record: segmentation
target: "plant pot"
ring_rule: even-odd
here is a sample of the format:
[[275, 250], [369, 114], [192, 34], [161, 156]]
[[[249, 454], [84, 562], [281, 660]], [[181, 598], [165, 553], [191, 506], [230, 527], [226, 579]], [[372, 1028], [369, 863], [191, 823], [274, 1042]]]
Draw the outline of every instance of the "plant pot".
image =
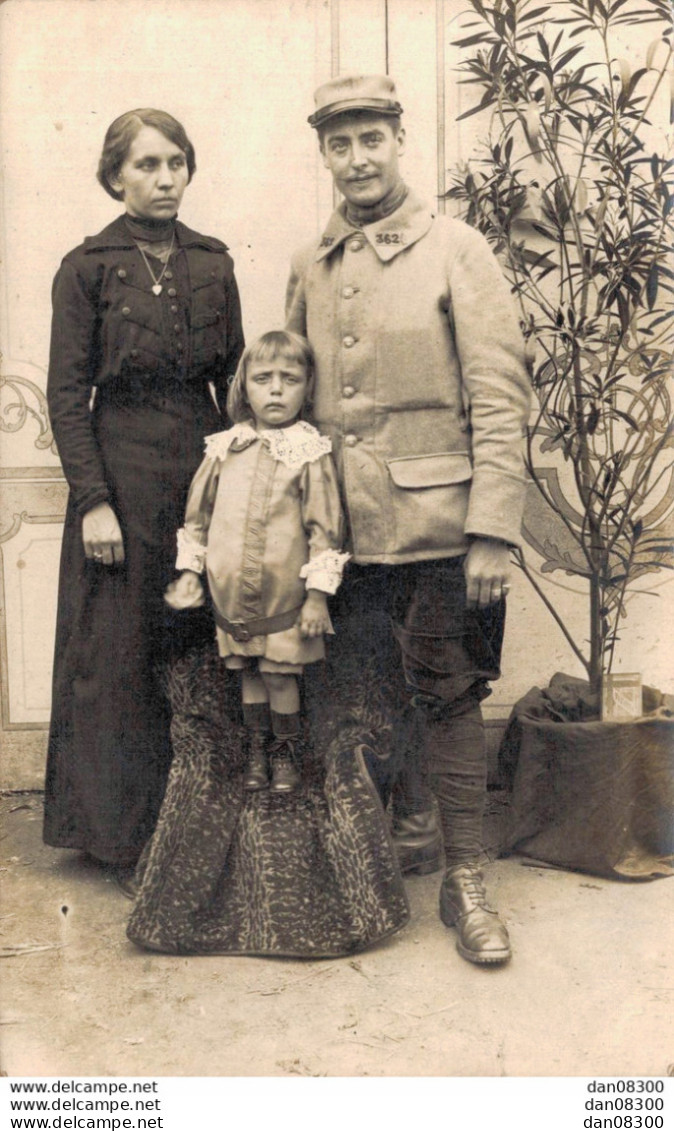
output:
[[558, 673], [545, 691], [535, 687], [514, 706], [501, 746], [502, 769], [513, 792], [502, 847], [550, 864], [614, 879], [645, 880], [674, 875], [674, 714], [672, 700], [653, 689], [644, 687], [644, 713], [637, 719], [622, 721], [598, 721], [587, 717], [592, 711], [587, 683]]

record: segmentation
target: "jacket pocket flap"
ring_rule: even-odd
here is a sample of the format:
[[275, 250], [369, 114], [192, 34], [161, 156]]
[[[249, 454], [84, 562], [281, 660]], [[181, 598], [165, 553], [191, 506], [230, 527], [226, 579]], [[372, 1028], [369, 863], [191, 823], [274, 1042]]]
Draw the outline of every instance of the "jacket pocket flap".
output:
[[212, 325], [218, 322], [220, 316], [219, 311], [211, 309], [203, 311], [201, 311], [193, 315], [192, 320], [192, 327], [196, 330]]
[[425, 455], [399, 458], [386, 461], [392, 479], [396, 486], [406, 489], [411, 489], [452, 485], [469, 480], [472, 475], [471, 462], [468, 453], [433, 453]]

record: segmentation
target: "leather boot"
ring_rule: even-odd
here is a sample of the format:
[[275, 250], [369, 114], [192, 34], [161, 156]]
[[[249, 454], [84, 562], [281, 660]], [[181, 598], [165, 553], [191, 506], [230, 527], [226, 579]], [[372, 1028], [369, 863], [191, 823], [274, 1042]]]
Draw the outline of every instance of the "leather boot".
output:
[[269, 748], [272, 774], [270, 787], [270, 792], [279, 794], [284, 793], [290, 793], [296, 790], [300, 783], [301, 777], [296, 764], [296, 739], [289, 737], [275, 739]]
[[244, 790], [251, 792], [269, 789], [269, 773], [266, 749], [267, 735], [265, 731], [253, 730], [250, 732], [249, 747], [249, 762], [244, 775], [243, 786]]
[[443, 850], [442, 841], [434, 810], [429, 810], [404, 817], [394, 816], [391, 833], [401, 872], [405, 874], [414, 874], [421, 875], [433, 873], [441, 868], [443, 861]]
[[463, 958], [480, 965], [493, 965], [506, 962], [511, 956], [508, 934], [496, 911], [488, 906], [481, 869], [477, 861], [448, 867], [440, 892], [440, 918], [447, 927], [455, 927], [458, 933], [457, 949]]

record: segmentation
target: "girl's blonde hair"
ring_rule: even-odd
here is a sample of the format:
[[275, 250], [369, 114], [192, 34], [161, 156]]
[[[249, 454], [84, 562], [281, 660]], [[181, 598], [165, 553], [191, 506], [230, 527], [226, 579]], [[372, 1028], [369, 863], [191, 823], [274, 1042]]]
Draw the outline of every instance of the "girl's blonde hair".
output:
[[276, 330], [265, 333], [244, 350], [229, 389], [227, 399], [227, 413], [232, 423], [238, 423], [250, 420], [252, 413], [246, 394], [246, 382], [248, 367], [251, 362], [269, 362], [280, 356], [303, 367], [307, 375], [307, 385], [304, 405], [300, 415], [302, 416], [312, 403], [315, 377], [315, 363], [313, 351], [307, 339], [296, 333], [284, 330]]

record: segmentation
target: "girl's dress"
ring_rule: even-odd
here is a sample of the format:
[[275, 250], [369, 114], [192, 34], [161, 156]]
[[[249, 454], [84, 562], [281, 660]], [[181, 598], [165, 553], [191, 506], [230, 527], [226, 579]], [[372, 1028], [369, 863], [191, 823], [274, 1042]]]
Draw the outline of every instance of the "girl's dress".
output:
[[[245, 424], [208, 439], [207, 454], [191, 488], [184, 530], [180, 534], [179, 567], [201, 570], [205, 561], [218, 624], [218, 646], [195, 648], [171, 665], [168, 687], [173, 710], [172, 736], [175, 753], [159, 824], [138, 865], [139, 892], [128, 926], [128, 937], [143, 948], [171, 953], [272, 955], [293, 957], [331, 957], [351, 953], [387, 937], [405, 924], [410, 913], [378, 793], [367, 768], [377, 756], [369, 746], [386, 728], [380, 705], [382, 672], [377, 658], [371, 669], [343, 654], [331, 661], [337, 640], [302, 640], [296, 627], [246, 640], [245, 625], [291, 612], [295, 620], [308, 585], [334, 592], [341, 573], [341, 507], [328, 442], [308, 424], [300, 422], [288, 428], [257, 433]], [[238, 678], [221, 660], [230, 655], [262, 656], [280, 663], [307, 664], [302, 682], [305, 727], [302, 784], [290, 795], [243, 791], [242, 779], [247, 760]], [[352, 704], [352, 713], [325, 724], [325, 705], [338, 689]], [[312, 663], [326, 648], [326, 663]]]
[[[259, 657], [281, 664], [302, 665], [325, 657], [323, 638], [302, 639], [296, 623], [308, 587], [335, 593], [348, 555], [339, 552], [345, 534], [338, 485], [330, 451], [332, 443], [307, 422], [298, 421], [288, 427], [257, 431], [245, 422], [207, 439], [205, 458], [195, 476], [188, 498], [184, 528], [179, 531], [178, 569], [207, 570], [209, 589], [214, 605], [220, 655]], [[265, 633], [263, 625], [285, 617], [290, 623], [286, 629]], [[245, 628], [252, 623], [259, 629], [254, 635]]]
[[[243, 347], [239, 302], [231, 261], [224, 244], [175, 223], [174, 252], [164, 276], [162, 294], [156, 296], [134, 238], [156, 238], [156, 231], [122, 217], [65, 257], [54, 283], [54, 311], [48, 393], [52, 424], [70, 491], [63, 540], [46, 787], [44, 838], [50, 845], [80, 849], [114, 865], [135, 863], [156, 822], [170, 764], [170, 708], [158, 674], [174, 638], [167, 633], [163, 590], [174, 576], [176, 531], [182, 521], [189, 484], [202, 456], [204, 436], [222, 424], [208, 385], [210, 381], [222, 399]], [[112, 505], [122, 528], [126, 557], [123, 566], [108, 567], [86, 560], [82, 543], [82, 515], [104, 500]], [[163, 265], [155, 260], [156, 276]]]

